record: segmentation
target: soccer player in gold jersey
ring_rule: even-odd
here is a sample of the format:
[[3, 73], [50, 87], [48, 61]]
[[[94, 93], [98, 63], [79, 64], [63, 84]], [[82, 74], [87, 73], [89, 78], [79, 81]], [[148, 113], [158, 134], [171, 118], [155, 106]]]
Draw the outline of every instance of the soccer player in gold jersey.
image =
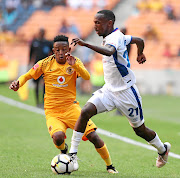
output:
[[[65, 141], [67, 128], [74, 129], [75, 124], [77, 120], [80, 115], [81, 109], [79, 105], [78, 101], [76, 101], [76, 80], [79, 76], [86, 80], [90, 80], [90, 75], [84, 66], [80, 59], [71, 55], [70, 52], [71, 48], [69, 46], [68, 37], [63, 35], [59, 35], [54, 38], [53, 50], [54, 54], [46, 58], [41, 60], [34, 65], [27, 73], [19, 77], [17, 81], [13, 81], [10, 86], [9, 89], [16, 91], [22, 86], [31, 78], [38, 79], [42, 74], [44, 79], [45, 85], [45, 89], [44, 106], [46, 118], [46, 122], [49, 133], [51, 136], [56, 147], [61, 150], [61, 153], [67, 153], [68, 147]], [[89, 119], [83, 138], [84, 141], [87, 140], [94, 144], [95, 148], [105, 162], [109, 173], [119, 173], [112, 164], [111, 158], [107, 148], [102, 139], [97, 135], [96, 130], [96, 125]], [[74, 170], [78, 170], [78, 165], [74, 164]]]

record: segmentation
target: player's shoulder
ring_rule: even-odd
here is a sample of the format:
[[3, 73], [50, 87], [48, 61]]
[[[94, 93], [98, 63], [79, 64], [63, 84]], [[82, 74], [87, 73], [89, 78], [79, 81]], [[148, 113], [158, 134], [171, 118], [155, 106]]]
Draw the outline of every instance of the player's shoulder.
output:
[[49, 65], [53, 62], [54, 62], [55, 58], [55, 57], [54, 53], [53, 55], [51, 55], [41, 60], [42, 66], [44, 68]]
[[117, 27], [113, 32], [109, 34], [106, 38], [107, 39], [111, 40], [116, 39], [116, 40], [120, 38], [123, 38], [124, 35], [123, 34]]
[[114, 36], [116, 36], [116, 38], [124, 38], [124, 34], [118, 29], [119, 30], [115, 31]]
[[53, 55], [55, 54], [51, 55], [43, 59], [42, 58], [42, 62], [50, 62], [55, 60], [55, 55]]

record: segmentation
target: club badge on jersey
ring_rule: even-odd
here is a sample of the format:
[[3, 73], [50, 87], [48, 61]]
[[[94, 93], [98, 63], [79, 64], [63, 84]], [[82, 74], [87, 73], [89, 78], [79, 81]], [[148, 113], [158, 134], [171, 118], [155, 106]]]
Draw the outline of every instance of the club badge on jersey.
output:
[[69, 66], [70, 67], [67, 67], [66, 71], [68, 75], [69, 73], [69, 75], [73, 74], [74, 70], [73, 68]]

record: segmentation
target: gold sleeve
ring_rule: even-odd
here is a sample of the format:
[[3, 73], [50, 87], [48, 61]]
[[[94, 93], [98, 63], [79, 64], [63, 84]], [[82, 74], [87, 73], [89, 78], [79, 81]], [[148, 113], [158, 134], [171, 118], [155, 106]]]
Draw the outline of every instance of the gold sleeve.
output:
[[81, 77], [85, 80], [89, 80], [90, 78], [90, 74], [87, 70], [83, 64], [80, 59], [76, 58], [76, 61], [74, 65], [72, 65], [72, 66]]
[[34, 78], [30, 75], [30, 71], [29, 71], [25, 74], [20, 76], [18, 79], [20, 86], [21, 88], [28, 80]]

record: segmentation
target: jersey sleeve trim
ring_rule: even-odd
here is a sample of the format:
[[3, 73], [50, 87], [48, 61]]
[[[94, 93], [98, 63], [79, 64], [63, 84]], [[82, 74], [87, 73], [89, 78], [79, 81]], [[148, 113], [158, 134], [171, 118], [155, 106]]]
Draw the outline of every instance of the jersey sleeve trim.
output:
[[117, 50], [115, 46], [112, 44], [105, 44], [108, 45], [112, 46]]

